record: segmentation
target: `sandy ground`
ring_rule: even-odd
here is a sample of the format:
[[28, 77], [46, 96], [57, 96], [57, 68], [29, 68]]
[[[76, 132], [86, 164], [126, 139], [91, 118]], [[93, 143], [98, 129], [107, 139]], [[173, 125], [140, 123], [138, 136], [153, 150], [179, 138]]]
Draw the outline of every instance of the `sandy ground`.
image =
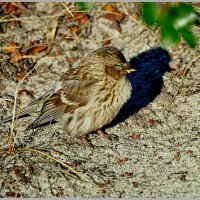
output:
[[[61, 3], [29, 3], [24, 10], [18, 9], [20, 21], [0, 21], [0, 29], [1, 47], [6, 47], [9, 43], [14, 42], [21, 47], [20, 52], [24, 51], [26, 55], [30, 55], [27, 49], [33, 41], [49, 44], [51, 40], [52, 30], [57, 21], [58, 29], [52, 50], [47, 56], [43, 51], [33, 57], [24, 59], [14, 63], [10, 62], [12, 55], [7, 54], [3, 48], [0, 53], [0, 96], [0, 114], [1, 120], [11, 114], [13, 109], [13, 100], [17, 84], [16, 75], [20, 72], [29, 72], [36, 60], [38, 67], [22, 84], [20, 90], [30, 92], [21, 92], [18, 96], [18, 105], [24, 107], [28, 103], [46, 93], [55, 83], [59, 76], [72, 67], [76, 66], [82, 56], [100, 47], [110, 39], [112, 45], [122, 50], [125, 56], [138, 71], [128, 77], [131, 82], [133, 89], [131, 98], [113, 122], [105, 128], [105, 132], [109, 134], [111, 139], [101, 138], [95, 133], [87, 135], [93, 146], [85, 146], [77, 140], [69, 141], [57, 123], [26, 132], [23, 131], [27, 124], [34, 120], [36, 115], [17, 121], [13, 137], [17, 135], [15, 148], [23, 147], [37, 149], [68, 165], [92, 182], [84, 180], [58, 162], [36, 152], [21, 150], [9, 157], [3, 150], [8, 146], [9, 131], [12, 123], [0, 123], [0, 197], [121, 197], [200, 197], [200, 175], [199, 171], [200, 155], [199, 137], [200, 113], [200, 70], [199, 46], [195, 49], [191, 49], [183, 42], [168, 52], [162, 49], [157, 39], [158, 30], [149, 31], [135, 18], [126, 17], [120, 22], [120, 26], [116, 23], [105, 18], [103, 12], [91, 12], [87, 23], [80, 26], [74, 20], [66, 21], [67, 12]], [[121, 12], [134, 12], [134, 3], [126, 4], [124, 10], [120, 4], [116, 5]], [[81, 29], [81, 34], [76, 36], [69, 32], [69, 27], [77, 24]], [[195, 26], [193, 30], [200, 40], [200, 26]], [[76, 58], [75, 62], [69, 62], [72, 58]], [[100, 9], [101, 3], [96, 9]], [[1, 18], [7, 15], [1, 14]], [[41, 59], [37, 55], [43, 55]], [[6, 100], [11, 98], [11, 102]]]

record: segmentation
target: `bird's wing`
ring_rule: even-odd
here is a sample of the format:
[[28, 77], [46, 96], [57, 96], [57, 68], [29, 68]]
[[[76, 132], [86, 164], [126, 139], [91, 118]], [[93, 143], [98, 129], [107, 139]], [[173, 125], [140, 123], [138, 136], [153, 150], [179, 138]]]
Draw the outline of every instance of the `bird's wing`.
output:
[[94, 79], [77, 80], [71, 79], [75, 77], [69, 75], [67, 79], [66, 78], [64, 84], [63, 88], [56, 93], [51, 96], [43, 105], [42, 109], [41, 110], [41, 115], [31, 124], [26, 128], [26, 131], [41, 125], [45, 123], [50, 121], [55, 120], [61, 116], [65, 113], [70, 112], [78, 108], [86, 105], [91, 98], [93, 96], [94, 96], [96, 90], [96, 86], [98, 81]]
[[60, 97], [60, 93], [58, 92], [50, 97], [43, 105], [40, 116], [24, 130], [27, 131], [31, 129], [41, 125], [45, 123], [53, 120], [57, 118], [64, 113], [64, 111], [66, 107], [66, 105], [62, 102]]
[[[29, 116], [34, 113], [38, 112], [44, 102], [47, 101], [47, 100], [52, 94], [54, 90], [52, 91], [50, 91], [46, 93], [42, 96], [40, 98], [36, 99], [26, 106], [26, 107], [22, 109], [17, 107], [17, 111], [15, 116], [15, 120], [16, 118], [18, 119], [22, 117]], [[12, 120], [12, 115], [8, 117], [4, 119], [3, 118], [3, 123], [5, 123]]]
[[[43, 104], [55, 93], [63, 87], [63, 85], [62, 81], [58, 82], [58, 84], [53, 87], [55, 88], [53, 88], [40, 97], [34, 100], [30, 103], [24, 108], [21, 108], [23, 109], [17, 107], [17, 111], [15, 116], [15, 120], [16, 118], [18, 119], [24, 117], [29, 116], [40, 111]], [[74, 69], [72, 69], [68, 71], [62, 76], [65, 77], [71, 77], [71, 73], [72, 75], [74, 71]], [[4, 119], [3, 118], [3, 123], [5, 123], [12, 120], [12, 115], [8, 117]]]

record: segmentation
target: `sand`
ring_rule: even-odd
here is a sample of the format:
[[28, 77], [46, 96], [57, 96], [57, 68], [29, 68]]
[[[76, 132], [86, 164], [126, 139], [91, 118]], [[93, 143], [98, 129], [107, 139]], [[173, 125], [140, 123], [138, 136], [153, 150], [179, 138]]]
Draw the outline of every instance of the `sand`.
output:
[[[27, 73], [36, 61], [38, 66], [21, 85], [20, 90], [25, 90], [30, 92], [21, 92], [18, 96], [18, 105], [24, 107], [29, 103], [49, 91], [63, 73], [72, 68], [77, 66], [81, 57], [101, 46], [110, 39], [110, 45], [119, 48], [137, 72], [128, 76], [133, 88], [131, 99], [124, 106], [114, 121], [103, 129], [110, 136], [110, 140], [95, 133], [86, 135], [93, 146], [85, 146], [77, 139], [70, 141], [60, 126], [56, 123], [26, 132], [23, 131], [26, 126], [36, 118], [38, 114], [17, 121], [14, 132], [17, 137], [15, 149], [20, 148], [29, 148], [36, 149], [49, 155], [70, 166], [93, 183], [84, 180], [58, 162], [36, 152], [20, 150], [10, 157], [4, 152], [0, 152], [0, 197], [120, 197], [200, 197], [200, 175], [199, 171], [200, 151], [199, 145], [200, 105], [200, 96], [199, 91], [200, 81], [199, 46], [195, 49], [191, 49], [182, 41], [175, 47], [167, 51], [162, 49], [158, 39], [159, 33], [155, 27], [151, 33], [139, 20], [126, 17], [120, 24], [121, 29], [116, 23], [105, 18], [103, 12], [90, 12], [91, 16], [87, 23], [81, 26], [81, 34], [76, 36], [69, 32], [69, 26], [78, 25], [75, 21], [67, 22], [65, 15], [61, 16], [63, 12], [67, 13], [62, 4], [58, 3], [41, 3], [28, 3], [26, 9], [20, 11], [20, 21], [1, 22], [1, 47], [8, 46], [8, 43], [15, 42], [24, 49], [30, 46], [30, 42], [50, 43], [53, 24], [59, 19], [57, 32], [51, 52], [47, 56], [44, 51], [33, 56], [43, 55], [43, 58], [27, 58], [15, 63], [9, 61], [12, 55], [8, 55], [4, 49], [0, 51], [0, 109], [1, 122], [4, 117], [11, 116], [13, 109], [13, 101], [16, 87], [19, 83], [16, 79], [16, 74], [23, 70]], [[0, 149], [7, 148], [11, 122], [0, 124]], [[125, 4], [126, 9], [130, 12], [135, 10], [134, 3]], [[200, 40], [199, 26], [195, 26], [192, 30]], [[121, 12], [125, 12], [119, 2], [117, 6]], [[70, 62], [71, 58], [75, 58], [75, 62]], [[25, 51], [28, 56], [30, 51]]]

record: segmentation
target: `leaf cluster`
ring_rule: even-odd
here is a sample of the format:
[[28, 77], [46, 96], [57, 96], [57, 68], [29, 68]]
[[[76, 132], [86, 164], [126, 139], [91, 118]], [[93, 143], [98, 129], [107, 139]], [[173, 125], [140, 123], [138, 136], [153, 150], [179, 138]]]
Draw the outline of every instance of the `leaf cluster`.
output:
[[150, 28], [153, 26], [159, 26], [161, 31], [161, 41], [162, 43], [167, 49], [172, 47], [177, 44], [180, 40], [181, 36], [185, 41], [191, 48], [195, 48], [196, 44], [197, 44], [197, 40], [195, 36], [190, 30], [191, 26], [194, 25], [197, 19], [197, 15], [193, 6], [189, 5], [185, 3], [167, 3], [161, 4], [150, 2], [143, 2], [140, 11], [140, 15], [144, 23]]

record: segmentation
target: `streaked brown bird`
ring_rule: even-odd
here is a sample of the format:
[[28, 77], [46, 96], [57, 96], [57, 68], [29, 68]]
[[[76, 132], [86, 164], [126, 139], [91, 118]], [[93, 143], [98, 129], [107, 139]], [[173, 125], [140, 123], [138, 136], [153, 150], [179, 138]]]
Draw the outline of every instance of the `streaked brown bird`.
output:
[[[125, 75], [136, 70], [130, 68], [122, 52], [114, 47], [108, 46], [96, 50], [82, 59], [79, 66], [66, 72], [58, 81], [52, 93], [44, 98], [38, 100], [43, 103], [40, 116], [31, 124], [26, 129], [26, 131], [39, 126], [47, 122], [54, 120], [59, 121], [68, 135], [71, 137], [81, 136], [99, 129], [113, 120], [123, 105], [130, 98], [132, 87]], [[31, 104], [35, 106], [35, 103]]]

